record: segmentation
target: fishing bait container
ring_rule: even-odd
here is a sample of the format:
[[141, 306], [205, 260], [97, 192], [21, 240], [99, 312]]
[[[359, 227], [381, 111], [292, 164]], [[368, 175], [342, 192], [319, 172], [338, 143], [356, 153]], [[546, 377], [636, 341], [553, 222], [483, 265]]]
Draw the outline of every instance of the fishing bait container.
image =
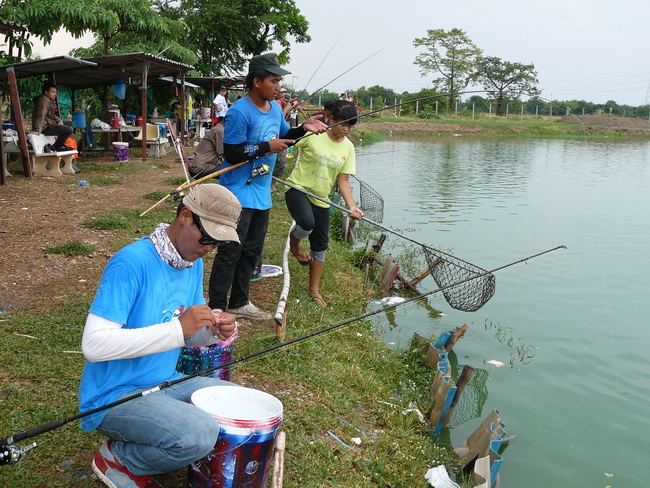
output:
[[213, 450], [204, 458], [188, 466], [188, 486], [196, 488], [264, 488], [267, 481], [275, 437], [283, 419], [283, 405], [278, 399], [267, 393], [249, 388], [234, 386], [214, 386], [198, 390], [191, 396], [191, 403], [211, 414], [219, 424], [219, 433], [217, 442]]
[[[227, 340], [208, 346], [204, 346], [182, 347], [178, 362], [176, 368], [179, 372], [189, 375], [231, 362], [233, 358], [234, 346], [234, 341], [238, 335], [237, 328], [235, 331]], [[230, 381], [232, 372], [231, 366], [213, 371], [204, 376]]]

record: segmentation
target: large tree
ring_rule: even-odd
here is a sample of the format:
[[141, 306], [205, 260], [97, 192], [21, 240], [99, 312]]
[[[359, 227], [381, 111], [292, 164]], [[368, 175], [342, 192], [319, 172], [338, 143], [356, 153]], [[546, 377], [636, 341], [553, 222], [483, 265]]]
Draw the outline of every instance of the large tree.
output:
[[308, 43], [311, 39], [307, 32], [309, 24], [296, 6], [294, 0], [182, 0], [173, 3], [166, 0], [155, 0], [161, 11], [166, 15], [176, 18], [182, 18], [189, 27], [187, 45], [194, 49], [198, 57], [196, 67], [203, 75], [231, 74], [243, 71], [250, 57], [271, 50], [274, 44], [278, 44], [285, 50], [280, 53], [280, 62], [287, 62], [291, 43]]
[[462, 90], [470, 83], [475, 61], [482, 52], [469, 38], [463, 30], [455, 28], [449, 31], [441, 29], [427, 30], [427, 37], [417, 38], [413, 41], [414, 47], [425, 47], [426, 51], [417, 55], [414, 64], [418, 66], [423, 77], [431, 73], [437, 73], [442, 76], [432, 79], [435, 89], [449, 93], [449, 108], [452, 108], [458, 92]]
[[187, 26], [182, 21], [162, 16], [155, 8], [151, 0], [2, 0], [0, 4], [0, 18], [11, 19], [25, 25], [32, 34], [42, 39], [45, 44], [49, 44], [57, 31], [65, 29], [74, 37], [79, 38], [89, 31], [95, 34], [97, 46], [82, 54], [107, 54], [111, 52], [122, 52], [135, 49], [124, 48], [130, 44], [147, 45], [153, 47], [158, 52], [170, 44], [179, 44], [178, 53], [183, 53], [186, 62], [191, 56], [191, 51], [180, 49]]
[[518, 99], [522, 95], [534, 97], [540, 93], [537, 87], [538, 81], [536, 72], [533, 64], [527, 64], [505, 61], [497, 57], [479, 57], [476, 62], [476, 67], [473, 79], [486, 90], [492, 93], [492, 97], [497, 103], [497, 115], [503, 115], [503, 105], [509, 99]]

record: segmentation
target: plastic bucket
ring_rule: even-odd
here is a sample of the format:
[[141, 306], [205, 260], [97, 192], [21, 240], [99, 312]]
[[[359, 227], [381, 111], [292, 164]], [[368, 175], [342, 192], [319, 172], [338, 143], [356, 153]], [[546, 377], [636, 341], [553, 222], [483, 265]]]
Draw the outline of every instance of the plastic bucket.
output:
[[159, 133], [159, 137], [162, 138], [166, 138], [167, 136], [167, 124], [165, 123], [156, 123], [157, 127], [158, 125]]
[[128, 143], [124, 142], [113, 142], [112, 145], [114, 153], [114, 160], [117, 162], [128, 162]]
[[143, 124], [143, 117], [141, 116], [137, 116], [135, 119], [135, 125], [139, 127], [141, 127]]
[[188, 486], [196, 488], [263, 488], [266, 484], [273, 452], [273, 445], [277, 430], [281, 426], [283, 417], [283, 407], [281, 402], [270, 394], [250, 388], [234, 386], [215, 386], [198, 390], [191, 396], [191, 403], [211, 414], [218, 421], [220, 428], [218, 439], [213, 451], [201, 460], [191, 464], [188, 468]]
[[[209, 346], [204, 346], [182, 347], [176, 368], [180, 372], [190, 375], [233, 361], [234, 341], [237, 336], [237, 328], [234, 334], [226, 340]], [[219, 369], [205, 375], [204, 376], [230, 381], [232, 373], [232, 367]]]
[[209, 118], [210, 116], [210, 108], [203, 107], [202, 109], [201, 107], [201, 118], [204, 119]]
[[72, 120], [73, 128], [82, 128], [86, 127], [86, 115], [85, 111], [74, 111], [76, 112], [72, 112]]

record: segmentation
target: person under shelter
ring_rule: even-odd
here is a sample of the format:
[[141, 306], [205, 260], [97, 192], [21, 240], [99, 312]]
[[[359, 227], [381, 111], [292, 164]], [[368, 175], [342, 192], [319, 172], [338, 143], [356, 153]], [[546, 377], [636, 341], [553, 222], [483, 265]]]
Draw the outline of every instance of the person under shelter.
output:
[[192, 177], [201, 177], [216, 172], [221, 168], [224, 157], [224, 148], [223, 144], [224, 128], [223, 123], [217, 123], [214, 128], [205, 133], [204, 137], [200, 139], [193, 156], [189, 160], [188, 169]]
[[58, 90], [55, 84], [45, 83], [42, 87], [42, 94], [37, 97], [34, 102], [34, 108], [32, 116], [32, 134], [38, 135], [40, 134], [57, 137], [56, 141], [51, 148], [46, 146], [46, 152], [55, 151], [53, 152], [72, 150], [72, 148], [65, 146], [67, 139], [73, 134], [73, 127], [64, 123], [59, 114], [57, 100]]

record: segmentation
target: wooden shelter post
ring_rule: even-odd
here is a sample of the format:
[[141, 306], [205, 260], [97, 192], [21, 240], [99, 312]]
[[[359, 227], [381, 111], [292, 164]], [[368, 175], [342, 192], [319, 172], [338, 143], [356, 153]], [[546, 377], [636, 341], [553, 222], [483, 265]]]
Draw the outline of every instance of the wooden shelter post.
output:
[[[182, 144], [186, 145], [186, 124], [187, 100], [185, 88], [185, 72], [181, 71], [180, 74], [180, 95], [181, 103], [180, 126], [180, 139]], [[187, 126], [189, 129], [189, 122], [187, 122]]]
[[7, 76], [9, 83], [10, 91], [10, 95], [16, 128], [19, 138], [19, 144], [21, 159], [26, 177], [30, 179], [33, 175], [27, 146], [26, 135], [19, 96], [15, 72], [13, 67], [7, 67]]
[[147, 91], [148, 75], [149, 61], [144, 61], [142, 67], [142, 108], [141, 112], [142, 118], [142, 126], [141, 130], [142, 138], [142, 161], [146, 163], [147, 157], [147, 111]]

